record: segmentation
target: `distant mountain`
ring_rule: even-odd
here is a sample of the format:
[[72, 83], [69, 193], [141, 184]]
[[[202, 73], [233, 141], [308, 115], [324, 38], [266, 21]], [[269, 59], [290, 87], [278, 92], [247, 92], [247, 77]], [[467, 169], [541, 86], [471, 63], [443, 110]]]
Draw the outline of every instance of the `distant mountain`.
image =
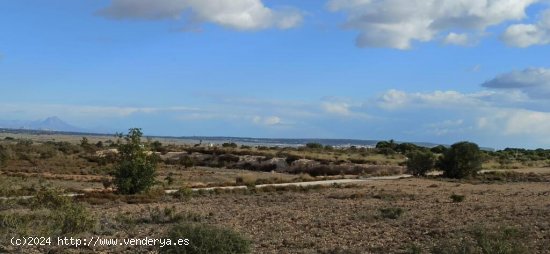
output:
[[43, 120], [31, 121], [15, 121], [3, 120], [5, 121], [0, 120], [0, 128], [20, 129], [31, 130], [56, 131], [74, 132], [78, 132], [83, 131], [82, 129], [67, 123], [55, 116], [47, 118]]

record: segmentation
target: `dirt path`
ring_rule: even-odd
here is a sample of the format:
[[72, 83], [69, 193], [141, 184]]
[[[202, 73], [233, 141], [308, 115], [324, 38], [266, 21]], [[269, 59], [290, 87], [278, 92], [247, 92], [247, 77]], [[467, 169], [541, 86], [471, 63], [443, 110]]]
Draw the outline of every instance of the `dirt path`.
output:
[[[412, 177], [411, 175], [405, 174], [400, 175], [372, 177], [361, 179], [346, 179], [326, 180], [320, 181], [298, 182], [291, 183], [271, 184], [266, 184], [256, 185], [255, 188], [277, 187], [294, 186], [324, 186], [336, 184], [347, 184], [360, 183], [372, 181], [391, 180], [395, 180]], [[247, 189], [247, 186], [226, 186], [224, 187], [193, 188], [190, 190], [195, 191], [210, 191], [216, 189], [224, 189], [228, 190], [239, 189]], [[0, 197], [0, 200], [25, 199], [29, 199], [35, 196], [16, 196], [14, 197]], [[69, 193], [62, 196], [73, 197], [85, 194], [77, 193]], [[165, 193], [168, 194], [176, 193], [178, 190], [171, 189], [173, 190], [165, 190]], [[82, 191], [91, 192], [96, 191], [92, 189], [86, 189]]]
[[[389, 180], [395, 180], [412, 177], [413, 175], [403, 174], [401, 175], [373, 177], [361, 179], [345, 179], [327, 180], [319, 181], [297, 182], [289, 183], [271, 184], [267, 184], [255, 185], [255, 188], [278, 187], [295, 186], [324, 186], [336, 184], [347, 184], [360, 183], [372, 181]], [[225, 187], [220, 187], [198, 188], [192, 188], [193, 191], [205, 190], [224, 189], [247, 189], [247, 186], [227, 186]], [[177, 192], [179, 190], [165, 190], [168, 194]]]

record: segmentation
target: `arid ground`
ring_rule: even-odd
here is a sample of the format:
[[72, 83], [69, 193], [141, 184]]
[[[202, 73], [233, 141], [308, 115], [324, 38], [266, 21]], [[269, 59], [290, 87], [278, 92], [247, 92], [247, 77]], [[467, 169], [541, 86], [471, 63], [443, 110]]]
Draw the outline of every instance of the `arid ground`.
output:
[[[48, 155], [43, 141], [36, 141], [24, 151], [18, 149], [16, 140], [2, 142], [4, 147], [11, 147], [11, 158], [1, 167], [0, 182], [2, 199], [0, 205], [0, 252], [25, 253], [154, 253], [162, 249], [157, 246], [139, 247], [115, 246], [76, 247], [58, 246], [14, 246], [10, 244], [10, 237], [31, 236], [60, 236], [116, 238], [164, 238], [175, 224], [192, 223], [230, 230], [249, 240], [251, 253], [498, 253], [550, 253], [550, 168], [539, 160], [531, 167], [526, 165], [496, 172], [486, 172], [478, 177], [460, 180], [447, 179], [440, 176], [416, 177], [393, 180], [375, 180], [356, 183], [323, 186], [254, 188], [258, 184], [265, 184], [346, 178], [365, 179], [372, 176], [402, 174], [405, 170], [399, 162], [401, 155], [381, 155], [351, 151], [319, 151], [243, 148], [218, 148], [217, 153], [200, 153], [197, 147], [186, 146], [161, 154], [163, 161], [158, 167], [157, 185], [147, 193], [128, 196], [113, 193], [108, 172], [112, 162], [93, 159], [108, 148], [98, 148], [87, 152], [79, 148], [78, 141]], [[195, 188], [232, 185], [247, 186], [246, 189], [198, 191], [190, 188]], [[282, 166], [265, 166], [279, 163], [281, 156], [301, 156]], [[199, 157], [208, 155], [204, 161], [215, 161], [216, 166], [197, 162]], [[55, 196], [64, 193], [80, 193], [75, 197]], [[496, 169], [493, 161], [484, 166], [489, 170]], [[315, 166], [324, 173], [317, 174], [309, 169]], [[181, 190], [171, 194], [163, 192], [170, 189]], [[190, 157], [196, 165], [187, 165]], [[332, 174], [334, 168], [340, 170], [339, 174]], [[67, 147], [75, 152], [64, 152]], [[250, 164], [238, 164], [244, 160]], [[356, 161], [361, 156], [365, 161]]]

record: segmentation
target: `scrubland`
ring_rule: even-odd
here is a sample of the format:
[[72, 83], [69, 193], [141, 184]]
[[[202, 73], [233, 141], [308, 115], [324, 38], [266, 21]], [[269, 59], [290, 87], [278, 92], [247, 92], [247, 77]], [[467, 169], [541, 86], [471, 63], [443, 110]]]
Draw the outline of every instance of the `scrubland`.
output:
[[[507, 150], [483, 153], [483, 173], [461, 179], [452, 179], [445, 176], [432, 175], [393, 180], [374, 180], [357, 183], [326, 186], [291, 186], [255, 188], [260, 184], [313, 181], [344, 178], [364, 179], [373, 176], [406, 174], [409, 149], [427, 149], [389, 143], [376, 148], [336, 148], [311, 145], [299, 148], [247, 147], [229, 143], [215, 147], [178, 143], [167, 144], [154, 140], [143, 140], [147, 150], [157, 161], [155, 184], [146, 191], [129, 195], [117, 194], [113, 174], [117, 161], [117, 140], [112, 137], [92, 137], [58, 136], [26, 135], [1, 133], [0, 140], [0, 252], [23, 253], [129, 253], [161, 252], [166, 253], [374, 253], [548, 253], [550, 246], [550, 154], [548, 150]], [[76, 247], [58, 246], [11, 246], [10, 238], [24, 236], [59, 236], [117, 238], [189, 238], [191, 247], [175, 248], [115, 246]], [[247, 186], [243, 189], [200, 189], [200, 187]], [[437, 149], [431, 149], [435, 158], [442, 155]]]

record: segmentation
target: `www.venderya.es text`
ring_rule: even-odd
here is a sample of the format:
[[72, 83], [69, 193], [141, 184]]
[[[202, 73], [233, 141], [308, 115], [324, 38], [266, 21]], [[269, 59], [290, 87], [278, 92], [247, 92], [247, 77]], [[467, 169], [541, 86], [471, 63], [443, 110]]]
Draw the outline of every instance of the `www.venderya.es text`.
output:
[[15, 246], [49, 246], [53, 245], [78, 247], [83, 246], [157, 246], [161, 247], [170, 246], [188, 246], [190, 243], [189, 239], [182, 238], [178, 239], [162, 238], [151, 238], [147, 237], [143, 238], [109, 238], [95, 237], [85, 238], [63, 237], [11, 237], [11, 244]]

